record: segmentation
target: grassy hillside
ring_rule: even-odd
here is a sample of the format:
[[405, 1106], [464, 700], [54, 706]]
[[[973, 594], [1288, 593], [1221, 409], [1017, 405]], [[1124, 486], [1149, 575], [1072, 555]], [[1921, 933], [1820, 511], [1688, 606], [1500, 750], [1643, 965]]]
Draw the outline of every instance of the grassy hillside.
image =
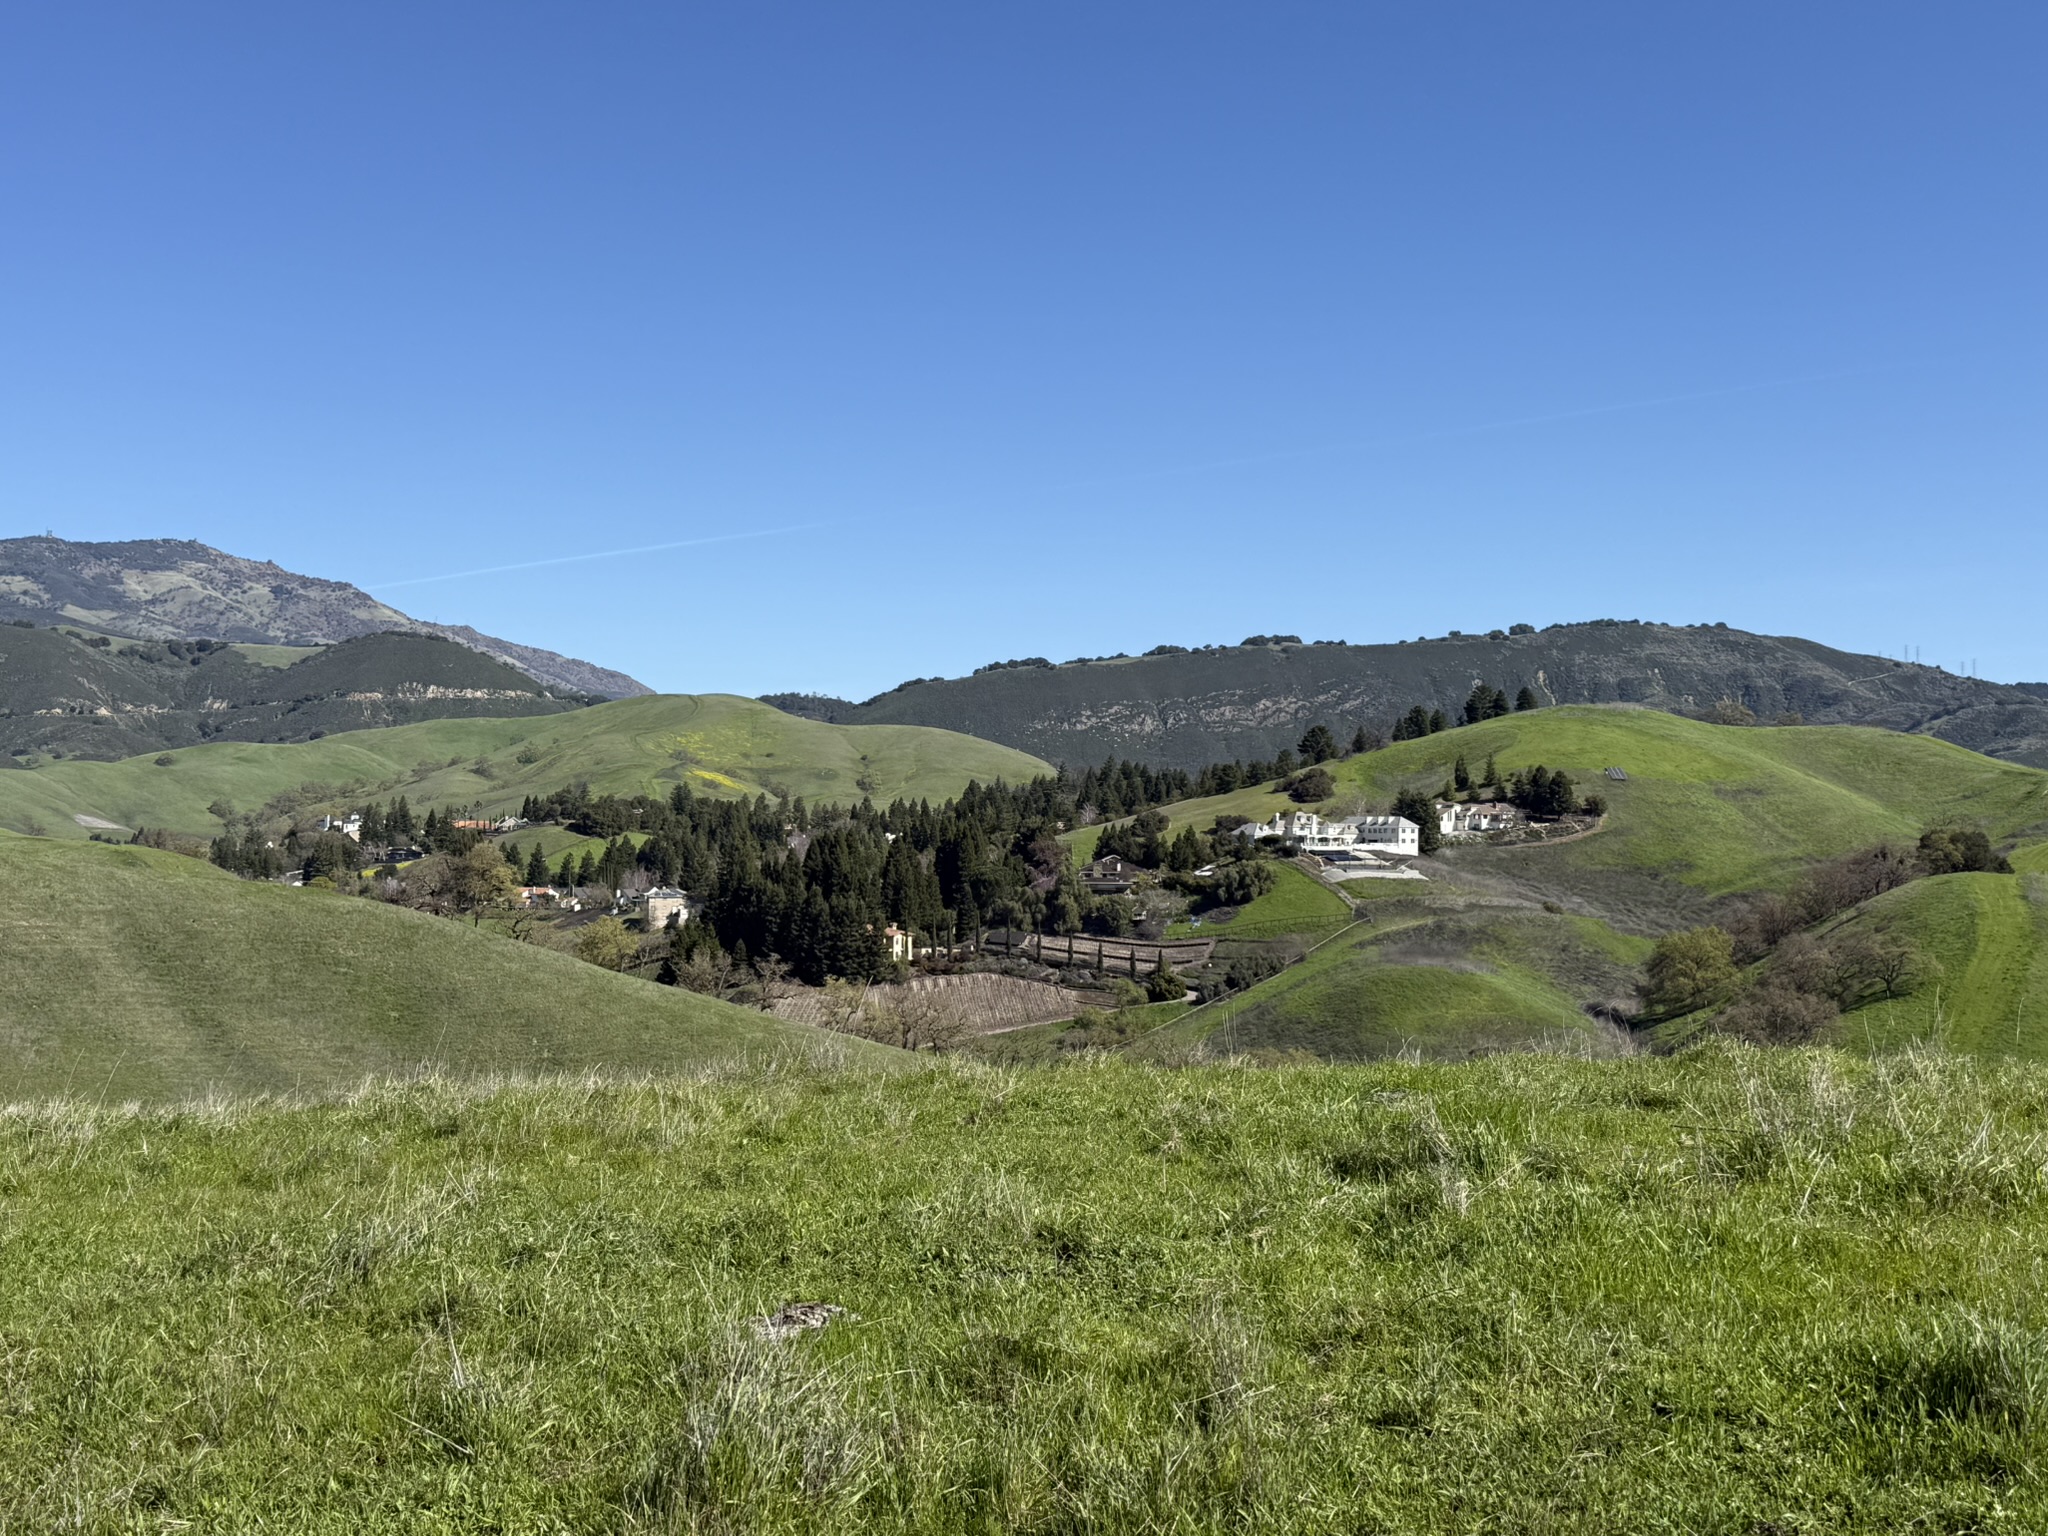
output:
[[1649, 944], [1617, 934], [1596, 921], [1509, 907], [1463, 906], [1435, 897], [1403, 896], [1374, 901], [1364, 922], [1342, 930], [1298, 964], [1249, 990], [1193, 1012], [1145, 1038], [1135, 1049], [1153, 1059], [1193, 1047], [1205, 1055], [1306, 1053], [1326, 1060], [1355, 1061], [1412, 1052], [1428, 1056], [1462, 1056], [1509, 1048], [1548, 1045], [1609, 1054], [1622, 1044], [1612, 1028], [1588, 1015], [1586, 1002], [1622, 1000]]
[[[1717, 917], [1725, 897], [1788, 882], [1813, 861], [1886, 839], [1909, 844], [1929, 824], [1960, 816], [2004, 839], [2048, 820], [2048, 774], [1985, 758], [1928, 738], [1848, 728], [1725, 729], [1646, 710], [1553, 708], [1440, 734], [1332, 765], [1340, 789], [1326, 809], [1383, 808], [1398, 789], [1438, 789], [1461, 754], [1476, 775], [1494, 754], [1503, 772], [1540, 763], [1566, 769], [1611, 806], [1598, 833], [1552, 847], [1463, 846], [1427, 862], [1428, 886], [1351, 886], [1373, 920], [1293, 969], [1162, 1029], [1139, 1049], [1309, 1053], [1335, 1061], [1406, 1051], [1453, 1056], [1531, 1042], [1569, 1040], [1595, 1050], [1613, 1044], [1600, 1012], [1629, 1009], [1650, 934]], [[2033, 985], [2048, 1003], [2048, 930], [2024, 917], [2020, 881], [1989, 880], [1981, 947], [1968, 882], [1930, 881], [1911, 897], [1937, 931], [1921, 944], [1943, 963], [1943, 1024], [1956, 1047], [1987, 1051], [2048, 1049]], [[1893, 1044], [1931, 1034], [1936, 988], [1889, 1009], [1883, 1026], [1869, 1009], [1843, 1024], [1843, 1044]], [[1224, 811], [1261, 819], [1293, 803], [1268, 786], [1169, 808], [1173, 824], [1206, 827]], [[1276, 891], [1289, 913], [1282, 920], [1218, 934], [1255, 939], [1289, 931], [1313, 940], [1329, 934]], [[2021, 850], [2019, 864], [2033, 868], [2039, 844]], [[1627, 781], [1605, 779], [1606, 766], [1624, 767]]]
[[[1503, 772], [1541, 764], [1570, 771], [1583, 791], [1606, 796], [1612, 814], [1598, 835], [1559, 847], [1522, 850], [1471, 848], [1449, 854], [1454, 867], [1587, 884], [1587, 876], [1654, 877], [1707, 897], [1784, 882], [1806, 863], [1886, 839], [1911, 841], [1930, 824], [1956, 816], [1983, 826], [1997, 839], [2048, 826], [2048, 772], [1994, 760], [1928, 737], [1857, 728], [1740, 728], [1709, 725], [1650, 710], [1568, 707], [1518, 714], [1408, 742], [1330, 765], [1340, 788], [1328, 806], [1342, 810], [1354, 802], [1382, 809], [1399, 789], [1438, 790], [1461, 755], [1476, 776], [1492, 755]], [[1264, 819], [1291, 803], [1268, 786], [1171, 807], [1173, 824], [1206, 826], [1223, 811]], [[1624, 768], [1626, 783], [1603, 778], [1607, 767]]]
[[1842, 1018], [1833, 1038], [1852, 1048], [1887, 1049], [1918, 1041], [1937, 1041], [1949, 1048], [1984, 1055], [2048, 1059], [2048, 874], [1962, 874], [1919, 881], [1876, 899], [1843, 920], [1829, 933], [1867, 930], [1907, 940], [1938, 967], [1907, 998], [1871, 1003]]
[[182, 749], [166, 767], [147, 756], [111, 763], [65, 761], [0, 773], [0, 828], [85, 836], [73, 817], [84, 815], [128, 827], [146, 825], [206, 836], [220, 829], [206, 807], [222, 797], [243, 811], [311, 784], [307, 804], [406, 794], [414, 805], [479, 803], [486, 814], [517, 812], [523, 798], [584, 779], [600, 792], [666, 794], [676, 782], [713, 797], [784, 789], [812, 800], [858, 801], [866, 779], [878, 803], [900, 797], [938, 800], [958, 792], [971, 778], [1015, 780], [1050, 771], [1035, 758], [973, 738], [914, 727], [840, 727], [799, 719], [753, 701], [729, 696], [656, 695], [623, 700], [540, 719], [441, 720], [381, 730], [344, 733], [301, 744], [218, 744]]
[[1228, 921], [1219, 922], [1212, 916], [1173, 925], [1169, 937], [1199, 937], [1221, 939], [1262, 939], [1290, 935], [1323, 937], [1343, 926], [1350, 918], [1350, 904], [1336, 891], [1292, 866], [1283, 864], [1275, 867], [1276, 883], [1272, 889], [1236, 911]]
[[243, 882], [196, 861], [145, 850], [0, 836], [0, 1098], [69, 1092], [89, 1098], [161, 1100], [223, 1090], [327, 1090], [428, 1065], [456, 1073], [608, 1069], [629, 1072], [686, 1068], [763, 1051], [843, 1050], [844, 1042], [735, 1007], [617, 975], [456, 922], [326, 893]]
[[[2048, 1527], [2048, 1302], [2032, 1277], [2048, 1234], [2038, 1067], [1724, 1051], [1590, 1064], [1518, 1055], [1453, 1066], [1167, 1073], [1108, 1063], [1031, 1073], [954, 1068], [892, 1077], [796, 1072], [494, 1090], [412, 1084], [311, 1108], [232, 1104], [160, 1114], [30, 1105], [0, 1116], [0, 1336], [8, 1341], [0, 1431], [0, 1524], [9, 1529], [365, 1532], [1179, 1533], [1980, 1532], [2014, 1536]], [[764, 1342], [746, 1321], [802, 1299], [849, 1309], [820, 1334]]]

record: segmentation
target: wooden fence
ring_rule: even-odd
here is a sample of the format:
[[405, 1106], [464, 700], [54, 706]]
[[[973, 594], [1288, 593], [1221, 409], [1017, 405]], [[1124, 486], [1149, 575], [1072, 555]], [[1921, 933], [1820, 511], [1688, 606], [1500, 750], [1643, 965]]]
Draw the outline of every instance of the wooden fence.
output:
[[999, 928], [986, 934], [981, 947], [984, 954], [1022, 955], [1048, 965], [1086, 967], [1109, 973], [1121, 972], [1135, 978], [1155, 970], [1163, 961], [1170, 970], [1206, 963], [1214, 951], [1214, 940], [1155, 941], [1087, 936], [1048, 936]]

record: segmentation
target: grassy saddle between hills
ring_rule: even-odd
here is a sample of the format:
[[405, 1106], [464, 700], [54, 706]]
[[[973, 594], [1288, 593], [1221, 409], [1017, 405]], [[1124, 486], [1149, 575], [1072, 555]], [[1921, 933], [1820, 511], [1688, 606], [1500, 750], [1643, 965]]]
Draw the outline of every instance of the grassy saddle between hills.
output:
[[454, 921], [321, 891], [244, 882], [196, 861], [147, 849], [59, 843], [0, 834], [0, 1097], [64, 1093], [161, 1101], [221, 1091], [329, 1091], [378, 1075], [432, 1068], [462, 1074], [605, 1069], [622, 1072], [675, 1070], [760, 1052], [890, 1053], [675, 989], [656, 986]]
[[[1106, 1061], [1031, 1074], [956, 1066], [909, 1074], [793, 1070], [495, 1089], [418, 1081], [303, 1106], [259, 1102], [152, 1111], [31, 1103], [0, 1114], [0, 1526], [11, 1529], [349, 1532], [1398, 1532], [2034, 1532], [2048, 1526], [2048, 1300], [2032, 1280], [2048, 1231], [2043, 1069], [1918, 1053], [1879, 1059], [1727, 1049], [1603, 1063], [1513, 1054], [1459, 1065], [1165, 1071]], [[798, 1301], [843, 1308], [819, 1331], [756, 1326]]]

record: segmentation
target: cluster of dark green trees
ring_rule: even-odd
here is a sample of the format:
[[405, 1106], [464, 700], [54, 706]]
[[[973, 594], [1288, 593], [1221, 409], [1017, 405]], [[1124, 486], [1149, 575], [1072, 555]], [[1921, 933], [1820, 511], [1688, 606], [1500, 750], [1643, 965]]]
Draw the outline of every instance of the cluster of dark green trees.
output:
[[1509, 776], [1505, 789], [1508, 801], [1531, 816], [1542, 818], [1553, 818], [1568, 815], [1579, 809], [1581, 804], [1573, 779], [1561, 769], [1553, 770], [1539, 764]]
[[739, 963], [774, 954], [804, 981], [875, 979], [889, 971], [883, 929], [892, 925], [912, 931], [921, 944], [948, 946], [994, 925], [1072, 934], [1097, 919], [1119, 927], [1126, 915], [1083, 889], [1059, 832], [1079, 823], [1082, 805], [1120, 817], [1194, 792], [1186, 773], [1112, 761], [1102, 767], [1014, 786], [970, 784], [960, 797], [935, 808], [927, 801], [810, 808], [801, 798], [713, 800], [678, 785], [667, 798], [592, 796], [584, 785], [527, 801], [526, 820], [559, 822], [580, 834], [608, 839], [603, 854], [583, 853], [566, 879], [534, 851], [526, 856], [530, 883], [609, 884], [638, 869], [655, 882], [686, 887], [704, 900], [703, 920], [686, 925], [674, 940], [686, 958], [711, 945]]
[[[1507, 715], [1511, 712], [1526, 712], [1540, 707], [1540, 701], [1532, 689], [1525, 685], [1519, 689], [1511, 705], [1504, 690], [1481, 681], [1475, 684], [1462, 708], [1462, 723], [1468, 725]], [[1452, 723], [1442, 710], [1414, 704], [1396, 722], [1391, 736], [1396, 741], [1412, 740], [1449, 729]]]

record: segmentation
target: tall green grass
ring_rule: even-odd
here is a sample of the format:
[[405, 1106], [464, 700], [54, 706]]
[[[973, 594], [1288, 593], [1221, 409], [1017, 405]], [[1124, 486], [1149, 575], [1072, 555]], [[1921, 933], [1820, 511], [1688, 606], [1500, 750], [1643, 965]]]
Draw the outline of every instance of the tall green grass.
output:
[[[25, 1531], [1414, 1532], [2033, 1532], [2048, 1524], [2048, 1306], [2034, 1276], [2047, 1231], [2042, 1070], [1922, 1056], [1728, 1051], [1593, 1063], [1514, 1055], [1454, 1066], [1164, 1071], [1103, 1062], [1025, 1073], [956, 1066], [889, 1078], [763, 1064], [704, 1078], [378, 1086], [330, 1103], [223, 1102], [147, 1112], [42, 1102], [0, 1113], [0, 1527]], [[747, 1322], [798, 1299], [849, 1309], [822, 1332], [772, 1343]]]

